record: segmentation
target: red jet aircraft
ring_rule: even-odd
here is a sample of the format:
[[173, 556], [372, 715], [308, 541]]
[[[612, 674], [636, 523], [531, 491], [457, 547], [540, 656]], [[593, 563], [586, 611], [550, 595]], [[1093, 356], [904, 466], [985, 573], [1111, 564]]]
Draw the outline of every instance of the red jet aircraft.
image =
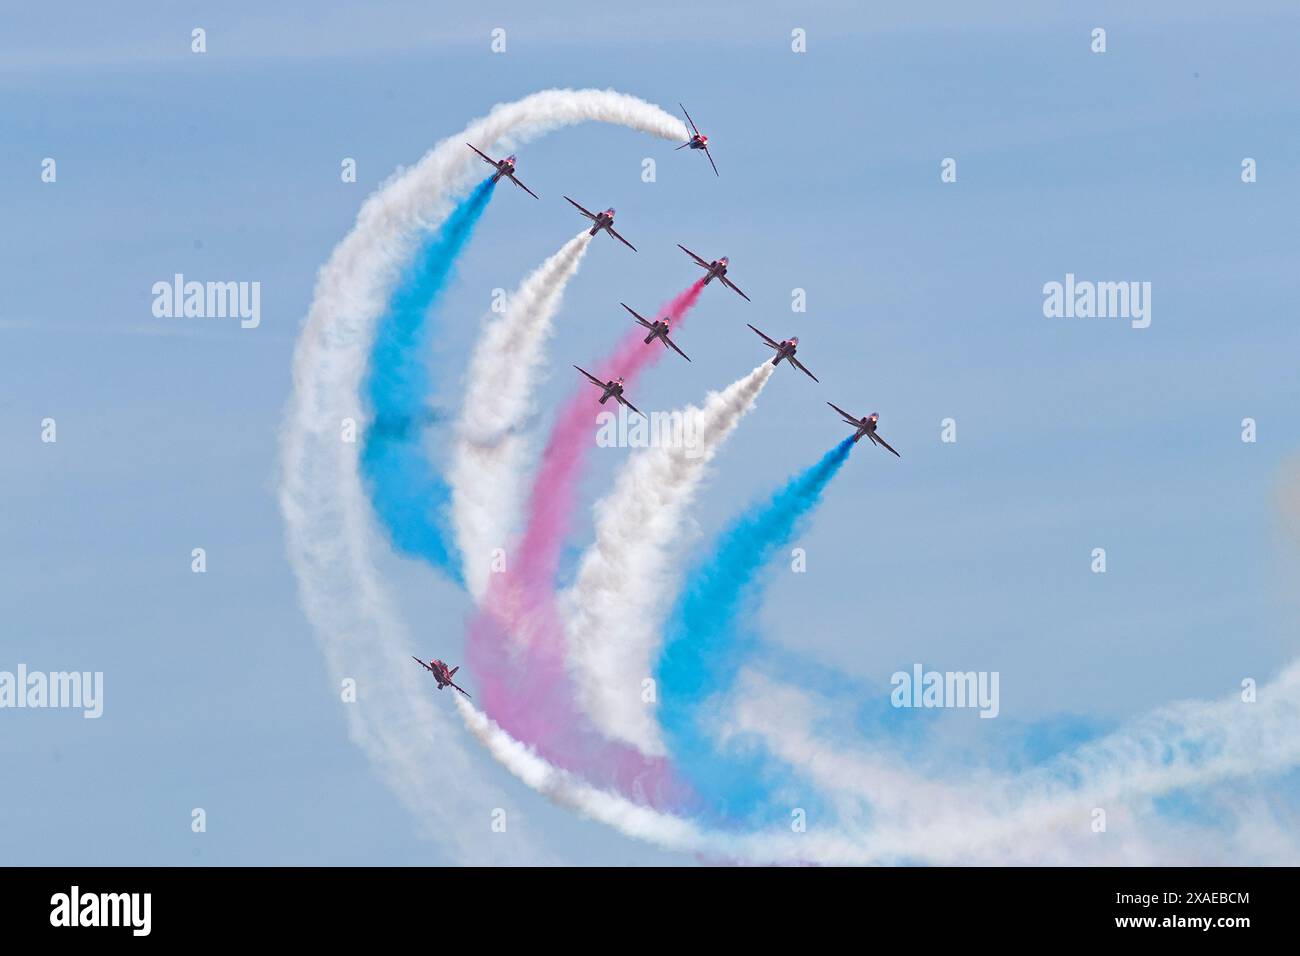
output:
[[636, 322], [650, 331], [644, 340], [644, 344], [650, 344], [655, 338], [659, 338], [665, 346], [671, 348], [688, 361], [692, 360], [669, 338], [670, 325], [667, 319], [658, 319], [653, 322], [648, 321], [625, 304], [620, 303], [634, 318]]
[[727, 278], [729, 259], [725, 256], [717, 260], [707, 261], [679, 243], [678, 247], [694, 260], [696, 264], [707, 270], [708, 274], [703, 281], [706, 286], [715, 278], [719, 279], [722, 284], [736, 292], [748, 301], [751, 301], [748, 296]]
[[486, 162], [496, 168], [498, 172], [491, 178], [494, 183], [504, 176], [508, 178], [514, 183], [536, 199], [540, 198], [515, 177], [516, 157], [511, 155], [501, 160], [494, 160], [471, 144], [466, 144]]
[[430, 663], [426, 663], [418, 658], [413, 657], [414, 660], [431, 673], [437, 682], [438, 690], [451, 686], [468, 698], [472, 696], [454, 683], [452, 679], [455, 673], [459, 670], [459, 666], [449, 669], [447, 664], [440, 660], [434, 658]]
[[624, 382], [622, 377], [608, 381], [604, 381], [575, 365], [574, 367], [594, 385], [601, 389], [603, 393], [599, 401], [603, 406], [611, 397], [616, 399], [618, 403], [625, 406], [645, 418], [646, 416], [623, 396]]
[[689, 141], [676, 148], [678, 150], [688, 147], [693, 150], [703, 150], [715, 172], [715, 176], [719, 174], [708, 148], [708, 137], [700, 132], [683, 105], [679, 102], [694, 134]]
[[795, 337], [777, 342], [750, 324], [749, 327], [759, 335], [769, 347], [774, 349], [778, 352], [771, 362], [774, 366], [779, 365], [783, 359], [788, 359], [791, 365], [802, 371], [816, 382], [820, 381], [795, 357], [799, 340]]
[[637, 252], [633, 245], [612, 228], [615, 214], [615, 209], [611, 207], [600, 213], [592, 213], [565, 195], [566, 200], [574, 206], [587, 218], [595, 222], [589, 233], [592, 237], [599, 231], [603, 229], [610, 235]]
[[855, 443], [865, 435], [874, 443], [882, 446], [896, 456], [901, 458], [900, 454], [877, 433], [878, 413], [873, 412], [870, 416], [856, 418], [831, 402], [826, 403], [842, 416], [845, 423], [855, 426], [856, 430], [853, 439]]

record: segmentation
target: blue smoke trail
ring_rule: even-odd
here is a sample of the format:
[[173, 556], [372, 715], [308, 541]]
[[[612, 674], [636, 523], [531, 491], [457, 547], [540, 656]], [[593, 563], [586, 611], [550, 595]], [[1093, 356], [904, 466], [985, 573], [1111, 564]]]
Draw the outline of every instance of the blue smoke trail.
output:
[[715, 695], [727, 691], [745, 658], [754, 651], [758, 638], [748, 623], [761, 592], [760, 573], [787, 547], [821, 499], [825, 488], [847, 459], [853, 444], [851, 436], [838, 444], [812, 466], [790, 479], [771, 499], [751, 508], [722, 533], [712, 554], [688, 576], [688, 585], [669, 618], [657, 677], [661, 695], [660, 720], [674, 763], [710, 808], [734, 820], [751, 817], [765, 808], [771, 788], [767, 775], [771, 764], [760, 754], [723, 756], [715, 750], [707, 726], [701, 722], [710, 715], [705, 703]]
[[399, 280], [378, 329], [362, 391], [373, 413], [372, 425], [366, 433], [360, 459], [361, 473], [377, 514], [395, 549], [401, 554], [425, 559], [461, 583], [462, 575], [447, 515], [452, 492], [427, 457], [423, 440], [426, 426], [437, 420], [429, 405], [434, 387], [427, 359], [433, 328], [429, 312], [452, 276], [454, 263], [468, 241], [495, 189], [491, 179], [484, 181], [456, 207], [442, 225], [426, 239], [415, 258]]

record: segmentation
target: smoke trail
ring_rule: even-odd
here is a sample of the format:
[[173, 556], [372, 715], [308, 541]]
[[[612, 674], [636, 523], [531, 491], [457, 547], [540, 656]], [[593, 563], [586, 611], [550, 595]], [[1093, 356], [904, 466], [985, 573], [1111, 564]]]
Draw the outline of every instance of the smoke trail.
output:
[[[1132, 863], [1130, 842], [1114, 844], [1090, 831], [1094, 808], [1105, 808], [1116, 831], [1119, 815], [1131, 820], [1122, 841], [1161, 825], [1160, 812], [1150, 798], [1186, 790], [1230, 786], [1238, 799], [1242, 788], [1229, 782], [1282, 774], [1300, 764], [1300, 739], [1292, 732], [1300, 722], [1300, 666], [1292, 665], [1259, 691], [1259, 702], [1247, 704], [1234, 695], [1215, 701], [1184, 701], [1142, 715], [1109, 735], [1067, 751], [1046, 764], [1015, 775], [966, 770], [948, 780], [914, 769], [901, 756], [890, 760], [876, 751], [847, 749], [818, 738], [811, 726], [826, 713], [805, 713], [799, 692], [748, 678], [732, 730], [759, 736], [765, 749], [843, 806], [859, 800], [871, 826], [859, 831], [862, 849], [876, 862], [999, 863], [1087, 860]], [[1143, 850], [1153, 860], [1176, 858], [1177, 846], [1156, 844]]]
[[[594, 729], [578, 705], [567, 665], [563, 623], [554, 591], [557, 566], [576, 502], [578, 480], [592, 437], [596, 403], [589, 386], [582, 386], [565, 405], [553, 429], [534, 480], [528, 511], [529, 519], [519, 544], [512, 549], [509, 569], [489, 584], [481, 612], [469, 623], [468, 659], [479, 679], [484, 710], [513, 737], [536, 748], [545, 759], [567, 770], [580, 770], [591, 779], [608, 782], [644, 802], [662, 806], [680, 799], [680, 791], [664, 760], [642, 754], [634, 748], [608, 741]], [[620, 375], [629, 383], [662, 352], [643, 343], [641, 332], [631, 331], [611, 356], [591, 371], [608, 379]], [[704, 284], [700, 279], [660, 309], [676, 325], [698, 300]]]
[[527, 277], [508, 300], [504, 314], [487, 322], [471, 360], [450, 475], [455, 535], [465, 561], [464, 574], [470, 595], [479, 601], [486, 590], [492, 551], [505, 547], [518, 515], [526, 447], [520, 429], [533, 407], [532, 397], [566, 284], [577, 271], [592, 239], [585, 228]]
[[367, 430], [360, 460], [363, 479], [370, 491], [372, 504], [395, 549], [403, 555], [424, 558], [459, 581], [462, 577], [446, 519], [451, 490], [427, 457], [424, 428], [433, 392], [428, 353], [434, 330], [430, 310], [453, 274], [454, 265], [493, 194], [495, 184], [489, 177], [452, 211], [445, 223], [430, 236], [395, 288], [388, 311], [379, 326], [371, 355], [369, 372], [362, 388], [372, 412], [372, 424]]
[[286, 526], [287, 549], [304, 610], [323, 648], [333, 683], [353, 677], [361, 688], [379, 688], [345, 709], [351, 735], [433, 838], [478, 861], [537, 859], [537, 851], [529, 837], [517, 832], [511, 840], [477, 839], [477, 830], [462, 825], [486, 805], [508, 805], [505, 795], [492, 785], [459, 742], [455, 724], [429, 701], [427, 684], [418, 682], [407, 655], [414, 650], [371, 559], [376, 530], [358, 475], [358, 447], [341, 436], [345, 420], [364, 420], [357, 396], [377, 321], [385, 309], [402, 264], [409, 260], [417, 237], [436, 227], [451, 210], [450, 196], [474, 182], [480, 162], [464, 145], [467, 140], [485, 149], [513, 140], [512, 146], [559, 126], [590, 120], [618, 124], [672, 140], [686, 140], [684, 123], [650, 103], [611, 91], [549, 90], [501, 106], [430, 150], [414, 168], [398, 173], [365, 201], [352, 231], [336, 247], [318, 275], [313, 301], [295, 350], [292, 391], [281, 437], [280, 503]]
[[[536, 589], [553, 587], [561, 551], [576, 503], [578, 479], [588, 451], [593, 445], [592, 432], [597, 406], [590, 384], [580, 384], [562, 410], [550, 436], [534, 481], [527, 512], [529, 517], [518, 551], [518, 563], [525, 586]], [[606, 381], [621, 376], [630, 390], [641, 372], [658, 359], [664, 349], [645, 344], [639, 327], [634, 327], [610, 356], [589, 371]], [[702, 278], [662, 306], [657, 315], [666, 317], [676, 329], [698, 300], [704, 286]]]
[[[1293, 732], [1300, 715], [1300, 667], [1293, 666], [1261, 689], [1259, 704], [1245, 706], [1235, 697], [1213, 702], [1187, 702], [1159, 710], [1065, 759], [1096, 777], [1077, 782], [1087, 786], [1038, 791], [1033, 775], [992, 781], [983, 774], [935, 798], [937, 788], [915, 779], [914, 813], [908, 826], [889, 819], [865, 825], [824, 822], [795, 837], [785, 825], [747, 833], [710, 830], [691, 820], [643, 807], [589, 784], [548, 763], [462, 699], [456, 701], [466, 725], [502, 765], [531, 788], [556, 803], [631, 836], [670, 849], [760, 863], [885, 864], [902, 862], [984, 864], [1043, 861], [1067, 846], [1076, 856], [1092, 855], [1096, 862], [1135, 863], [1127, 843], [1097, 837], [1085, 825], [1090, 807], [1108, 805], [1120, 816], [1123, 800], [1135, 803], [1143, 825], [1152, 823], [1140, 808], [1141, 798], [1187, 786], [1206, 785], [1285, 770], [1300, 762], [1300, 740]], [[791, 762], [814, 768], [814, 780], [826, 786], [853, 789], [861, 775], [876, 772], [874, 764], [837, 763], [837, 756], [816, 742], [798, 737], [789, 742]], [[1144, 849], [1147, 860], [1171, 859], [1178, 848], [1169, 840]]]
[[593, 785], [610, 787], [640, 804], [660, 808], [683, 806], [687, 795], [665, 758], [645, 755], [631, 746], [612, 741], [597, 732], [577, 703], [564, 654], [563, 623], [554, 595], [535, 591], [507, 574], [495, 575], [488, 588], [484, 608], [471, 620], [468, 638], [468, 661], [478, 680], [478, 699], [505, 732], [533, 749], [539, 757], [557, 768], [578, 774]]
[[674, 555], [680, 551], [685, 511], [690, 506], [710, 462], [753, 405], [775, 368], [767, 361], [723, 391], [709, 393], [701, 409], [690, 405], [679, 413], [685, 443], [667, 442], [635, 453], [621, 471], [610, 493], [596, 505], [595, 540], [582, 559], [574, 588], [563, 599], [570, 659], [582, 705], [598, 729], [612, 738], [631, 743], [646, 754], [666, 754], [652, 705], [642, 700], [642, 682], [652, 673], [665, 614], [665, 596], [674, 592], [681, 578]]
[[626, 835], [646, 840], [666, 848], [688, 850], [705, 845], [709, 839], [690, 821], [662, 813], [601, 790], [541, 758], [532, 748], [517, 741], [492, 720], [467, 701], [458, 697], [457, 705], [466, 726], [497, 760], [530, 787], [556, 803], [614, 827]]
[[763, 863], [793, 863], [803, 859], [810, 853], [829, 862], [852, 863], [852, 851], [847, 851], [833, 836], [804, 834], [794, 838], [789, 831], [754, 835], [739, 835], [707, 831], [693, 821], [642, 805], [590, 784], [579, 777], [546, 761], [531, 747], [517, 740], [469, 702], [458, 697], [456, 703], [466, 727], [504, 767], [535, 791], [556, 804], [612, 827], [623, 834], [672, 850], [710, 854], [715, 857], [737, 857]]
[[844, 464], [854, 443], [851, 437], [840, 442], [811, 467], [793, 478], [769, 500], [745, 513], [722, 534], [711, 555], [688, 576], [688, 585], [671, 615], [658, 668], [658, 684], [661, 695], [660, 720], [675, 762], [692, 785], [705, 797], [715, 799], [726, 813], [744, 816], [753, 811], [766, 795], [758, 763], [720, 760], [701, 721], [704, 701], [728, 689], [754, 639], [745, 620], [755, 600], [759, 574], [786, 545], [804, 520], [819, 503], [826, 486]]

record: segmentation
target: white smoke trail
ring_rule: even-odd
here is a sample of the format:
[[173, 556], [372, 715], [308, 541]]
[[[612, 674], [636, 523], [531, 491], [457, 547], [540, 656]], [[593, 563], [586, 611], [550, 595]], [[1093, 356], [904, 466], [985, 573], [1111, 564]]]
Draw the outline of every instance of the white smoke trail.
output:
[[852, 863], [852, 855], [846, 855], [837, 838], [826, 835], [793, 835], [787, 827], [762, 834], [737, 835], [705, 830], [688, 819], [657, 811], [591, 785], [572, 774], [547, 762], [529, 747], [516, 740], [462, 697], [456, 703], [467, 728], [501, 764], [528, 786], [556, 804], [611, 827], [628, 836], [648, 842], [665, 849], [743, 859], [756, 862], [795, 863], [809, 858], [809, 853], [832, 863]]
[[356, 679], [359, 702], [345, 707], [351, 735], [409, 807], [437, 839], [454, 842], [453, 851], [477, 860], [515, 858], [534, 852], [520, 840], [476, 842], [466, 821], [500, 798], [457, 740], [456, 726], [431, 701], [408, 654], [413, 650], [374, 567], [375, 528], [358, 475], [358, 444], [343, 437], [348, 423], [365, 421], [357, 396], [376, 326], [398, 272], [422, 234], [446, 218], [454, 196], [474, 181], [483, 164], [465, 145], [466, 141], [485, 149], [522, 142], [556, 127], [588, 120], [618, 124], [675, 141], [688, 138], [682, 122], [654, 105], [624, 94], [596, 90], [548, 90], [494, 108], [489, 115], [438, 144], [411, 169], [398, 172], [364, 202], [352, 231], [338, 244], [318, 275], [314, 298], [294, 354], [292, 391], [281, 436], [280, 506], [286, 522], [287, 549], [305, 611], [323, 647], [333, 680]]
[[566, 284], [577, 271], [592, 239], [586, 228], [528, 276], [508, 300], [503, 314], [488, 321], [476, 346], [470, 365], [449, 475], [452, 492], [452, 515], [468, 590], [476, 601], [482, 598], [487, 586], [493, 549], [505, 547], [507, 536], [514, 530], [521, 505], [527, 446], [520, 429], [533, 408], [533, 394]]
[[641, 684], [650, 675], [661, 641], [663, 619], [680, 578], [674, 556], [679, 552], [685, 516], [710, 462], [754, 403], [775, 368], [766, 362], [725, 389], [707, 395], [702, 407], [689, 406], [680, 412], [686, 443], [669, 442], [635, 452], [620, 472], [611, 492], [595, 506], [595, 541], [582, 557], [574, 586], [563, 598], [570, 661], [581, 701], [596, 727], [608, 736], [632, 744], [651, 756], [667, 753], [652, 707], [642, 701]]
[[590, 785], [570, 773], [550, 764], [525, 745], [516, 740], [465, 699], [458, 697], [457, 704], [466, 726], [497, 760], [531, 788], [556, 803], [610, 826], [627, 835], [670, 849], [689, 850], [705, 845], [709, 839], [697, 826], [688, 820], [661, 813]]
[[[863, 840], [878, 864], [910, 859], [936, 863], [1040, 862], [1055, 855], [1065, 861], [1131, 852], [1138, 835], [1130, 831], [1122, 843], [1098, 841], [1090, 826], [1094, 809], [1141, 817], [1144, 830], [1160, 823], [1148, 805], [1149, 799], [1184, 788], [1210, 789], [1231, 782], [1282, 774], [1300, 763], [1300, 665], [1292, 665], [1260, 690], [1254, 704], [1233, 696], [1215, 701], [1180, 702], [1145, 714], [1110, 735], [1083, 745], [1045, 765], [1020, 774], [968, 773], [943, 780], [874, 751], [854, 751], [828, 744], [812, 731], [813, 724], [832, 715], [809, 705], [807, 694], [749, 675], [736, 687], [734, 722], [723, 735], [748, 734], [758, 738], [769, 752], [809, 780], [849, 818], [862, 809], [872, 825]], [[1150, 841], [1141, 849], [1150, 856], [1167, 858], [1179, 848]]]

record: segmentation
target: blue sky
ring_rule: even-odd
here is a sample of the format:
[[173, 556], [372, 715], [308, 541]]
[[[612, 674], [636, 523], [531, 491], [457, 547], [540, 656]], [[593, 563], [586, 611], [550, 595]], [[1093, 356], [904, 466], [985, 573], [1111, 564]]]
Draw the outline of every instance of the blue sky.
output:
[[[618, 301], [650, 310], [695, 277], [675, 243], [726, 256], [752, 304], [711, 285], [680, 338], [693, 363], [663, 362], [638, 384], [638, 405], [672, 408], [748, 371], [763, 353], [744, 323], [801, 339], [800, 354], [823, 385], [781, 369], [731, 443], [696, 510], [702, 538], [826, 450], [842, 433], [825, 400], [880, 419], [901, 460], [859, 446], [804, 537], [810, 572], [775, 576], [760, 621], [771, 654], [886, 693], [889, 673], [912, 665], [1001, 671], [1004, 719], [953, 731], [990, 737], [1036, 722], [1104, 726], [1173, 699], [1230, 694], [1244, 676], [1263, 680], [1296, 654], [1295, 550], [1276, 509], [1283, 465], [1297, 452], [1295, 211], [1300, 194], [1296, 12], [1285, 3], [1245, 3], [1220, 16], [1214, 4], [1009, 4], [991, 19], [956, 4], [695, 5], [675, 2], [621, 14], [603, 4], [499, 5], [454, 15], [422, 2], [355, 6], [137, 3], [128, 17], [85, 2], [10, 11], [0, 42], [0, 279], [0, 421], [7, 506], [0, 514], [0, 666], [105, 671], [105, 717], [89, 722], [73, 712], [1, 712], [0, 859], [15, 863], [442, 863], [348, 738], [336, 694], [297, 602], [274, 495], [277, 433], [289, 388], [289, 359], [317, 270], [376, 184], [495, 103], [551, 86], [612, 86], [668, 107], [683, 100], [711, 139], [721, 178], [701, 158], [620, 129], [577, 126], [521, 150], [520, 174], [543, 202], [511, 189], [495, 197], [449, 291], [434, 365], [447, 410], [492, 288], [509, 288], [579, 227], [560, 194], [617, 210], [638, 255], [600, 236], [567, 296], [553, 355], [580, 362], [627, 329]], [[684, 863], [545, 805], [481, 757], [560, 859], [598, 863]], [[262, 282], [262, 324], [153, 318], [150, 286], [174, 275]], [[1041, 286], [1065, 276], [1153, 283], [1153, 324], [1043, 318]], [[394, 559], [387, 568], [410, 621], [435, 621], [454, 658], [466, 599], [424, 568]], [[625, 451], [602, 450], [588, 488], [596, 495]], [[557, 372], [540, 399], [552, 408], [572, 383]], [[207, 28], [209, 53], [188, 53], [192, 27]], [[1108, 28], [1108, 53], [1088, 52], [1092, 27]], [[1088, 573], [1092, 548], [1108, 549], [1108, 574]], [[191, 548], [207, 548], [209, 573], [190, 574]], [[507, 28], [508, 53], [490, 54], [488, 32]], [[789, 52], [791, 28], [808, 29], [808, 53]], [[359, 183], [339, 182], [344, 156], [358, 159]], [[189, 832], [194, 806], [209, 811], [208, 834]], [[45, 416], [58, 419], [58, 444], [38, 441]], [[957, 158], [958, 182], [939, 182], [940, 160]], [[1240, 182], [1242, 157], [1258, 160], [1259, 182]], [[642, 157], [658, 159], [658, 182], [640, 182]], [[1259, 421], [1258, 443], [1239, 441], [1245, 416]], [[58, 160], [58, 183], [39, 181], [45, 156]], [[807, 289], [808, 313], [790, 313], [793, 288]], [[957, 419], [958, 442], [938, 441], [945, 417]]]

